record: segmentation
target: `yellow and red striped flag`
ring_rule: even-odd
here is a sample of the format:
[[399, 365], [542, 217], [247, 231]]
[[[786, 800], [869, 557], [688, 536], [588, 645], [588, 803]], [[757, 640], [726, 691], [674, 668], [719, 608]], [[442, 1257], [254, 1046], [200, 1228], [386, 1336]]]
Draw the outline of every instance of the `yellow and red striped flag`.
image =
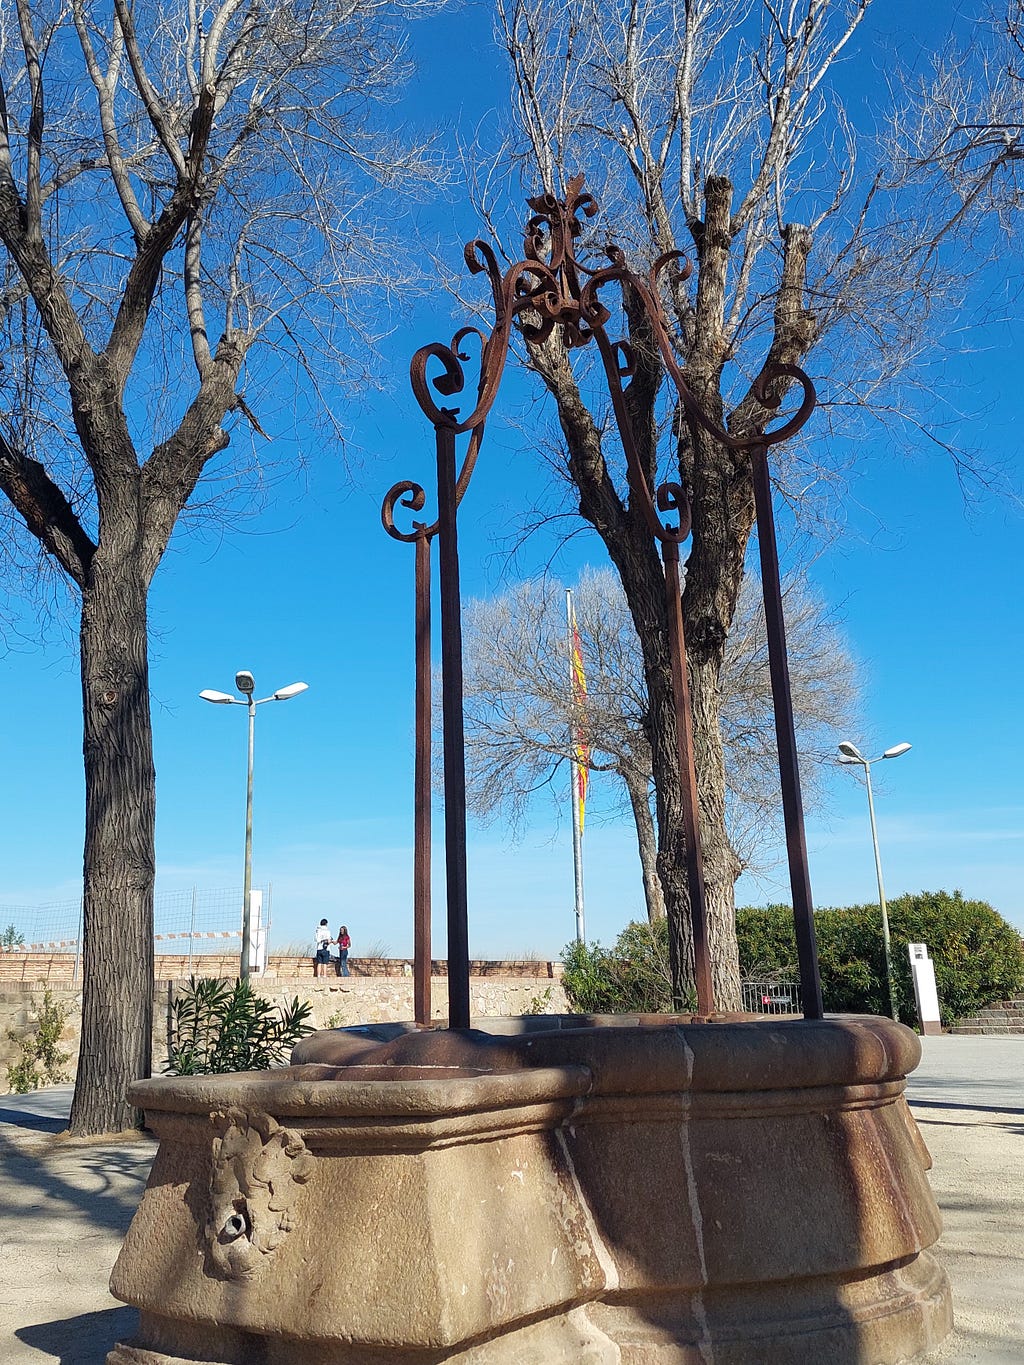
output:
[[573, 797], [578, 803], [580, 833], [583, 829], [586, 798], [589, 781], [589, 769], [590, 749], [586, 739], [586, 709], [587, 691], [582, 652], [582, 643], [571, 599], [569, 595], [570, 656], [573, 714], [572, 731], [573, 757], [576, 768], [576, 790]]

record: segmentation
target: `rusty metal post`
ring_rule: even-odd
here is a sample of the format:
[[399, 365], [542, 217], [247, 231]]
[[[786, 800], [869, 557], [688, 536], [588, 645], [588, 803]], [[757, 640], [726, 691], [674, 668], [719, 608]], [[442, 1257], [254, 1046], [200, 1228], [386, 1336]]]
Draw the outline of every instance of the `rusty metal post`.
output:
[[692, 936], [694, 971], [698, 1013], [705, 1015], [712, 1013], [715, 1007], [709, 955], [705, 894], [699, 826], [699, 806], [692, 740], [692, 714], [686, 662], [684, 629], [682, 615], [678, 544], [674, 541], [662, 541], [676, 725], [680, 786], [685, 842], [685, 855]]
[[769, 652], [769, 662], [774, 705], [784, 817], [800, 975], [803, 1011], [806, 1018], [821, 1019], [824, 1013], [817, 954], [790, 683], [779, 564], [766, 447], [760, 444], [751, 451], [759, 550]]
[[469, 1028], [470, 1016], [467, 877], [466, 858], [466, 792], [464, 738], [461, 610], [457, 534], [455, 414], [443, 413], [450, 420], [435, 425], [437, 458], [439, 522], [439, 562], [442, 662], [442, 702], [447, 900], [449, 1028]]
[[429, 1025], [431, 1018], [431, 663], [430, 537], [425, 527], [420, 530], [415, 542], [415, 736], [414, 807], [414, 1019], [418, 1024]]

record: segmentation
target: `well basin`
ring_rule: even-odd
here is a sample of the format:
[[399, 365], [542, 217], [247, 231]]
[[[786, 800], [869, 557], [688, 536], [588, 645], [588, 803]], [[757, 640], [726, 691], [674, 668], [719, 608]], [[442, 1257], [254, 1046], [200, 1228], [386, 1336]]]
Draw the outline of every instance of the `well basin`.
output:
[[292, 1066], [273, 1071], [139, 1082], [130, 1094], [161, 1141], [151, 1176], [111, 1278], [112, 1293], [141, 1310], [139, 1335], [113, 1350], [107, 1365], [442, 1365], [895, 1365], [936, 1347], [951, 1327], [948, 1283], [928, 1249], [939, 1235], [941, 1221], [927, 1181], [928, 1155], [904, 1098], [905, 1077], [920, 1060], [917, 1036], [890, 1020], [870, 1017], [682, 1023], [673, 1017], [529, 1017], [452, 1033], [386, 1025], [316, 1033], [295, 1049]]

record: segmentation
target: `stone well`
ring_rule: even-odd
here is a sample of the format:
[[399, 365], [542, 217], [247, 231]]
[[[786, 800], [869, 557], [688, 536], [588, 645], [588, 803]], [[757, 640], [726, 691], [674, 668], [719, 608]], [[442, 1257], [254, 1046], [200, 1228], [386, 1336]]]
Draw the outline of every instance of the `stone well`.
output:
[[131, 1093], [161, 1141], [151, 1177], [111, 1278], [112, 1292], [142, 1310], [139, 1336], [114, 1348], [107, 1365], [441, 1365], [882, 1365], [906, 1360], [936, 1345], [950, 1328], [949, 1285], [930, 1253], [941, 1223], [927, 1180], [928, 1155], [904, 1099], [904, 1077], [919, 1061], [919, 1042], [910, 1030], [882, 1018], [684, 1023], [662, 1016], [603, 1019], [565, 1016], [483, 1021], [471, 1032], [426, 1032], [388, 1025], [315, 1034], [296, 1049], [292, 1066], [272, 1072], [140, 1082]]

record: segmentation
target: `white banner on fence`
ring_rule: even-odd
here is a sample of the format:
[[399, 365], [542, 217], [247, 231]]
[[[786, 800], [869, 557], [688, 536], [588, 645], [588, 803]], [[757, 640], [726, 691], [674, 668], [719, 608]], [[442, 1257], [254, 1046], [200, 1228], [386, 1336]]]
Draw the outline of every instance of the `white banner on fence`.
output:
[[77, 946], [77, 940], [57, 940], [26, 944], [13, 945], [11, 951], [20, 952], [45, 952], [57, 949], [73, 948]]
[[204, 939], [208, 940], [241, 937], [241, 929], [220, 931], [198, 931], [194, 932], [186, 931], [181, 932], [159, 933], [154, 935], [154, 941], [168, 941], [175, 940]]

